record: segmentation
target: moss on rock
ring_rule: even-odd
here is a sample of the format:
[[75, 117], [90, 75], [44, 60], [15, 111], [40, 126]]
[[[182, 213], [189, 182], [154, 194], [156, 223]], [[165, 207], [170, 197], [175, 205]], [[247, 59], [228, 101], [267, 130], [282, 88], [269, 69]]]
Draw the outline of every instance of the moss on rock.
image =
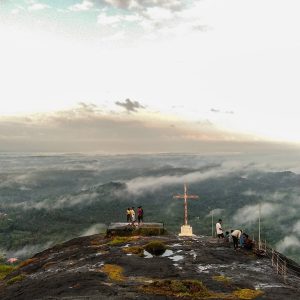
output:
[[22, 274], [18, 275], [10, 279], [6, 282], [8, 284], [6, 285], [11, 285], [17, 282], [19, 282], [23, 280], [26, 276]]
[[214, 276], [211, 278], [215, 281], [221, 282], [225, 284], [227, 284], [231, 283], [231, 279], [227, 277], [222, 275], [217, 275], [219, 276]]
[[126, 243], [132, 240], [132, 238], [130, 237], [115, 236], [109, 243], [108, 241], [108, 245], [113, 245], [111, 246], [118, 245], [124, 243]]
[[166, 250], [167, 249], [165, 244], [163, 242], [159, 241], [152, 241], [150, 242], [144, 246], [144, 248], [145, 250], [153, 255], [158, 256], [163, 254]]
[[6, 265], [0, 265], [0, 280], [2, 280], [9, 274], [16, 269], [15, 268], [14, 266]]

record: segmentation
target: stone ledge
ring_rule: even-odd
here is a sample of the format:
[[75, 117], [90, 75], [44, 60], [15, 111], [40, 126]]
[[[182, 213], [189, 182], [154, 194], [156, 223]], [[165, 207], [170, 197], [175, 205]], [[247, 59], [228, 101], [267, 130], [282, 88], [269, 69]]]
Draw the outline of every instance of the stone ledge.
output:
[[126, 223], [111, 223], [108, 227], [106, 235], [109, 236], [129, 236], [138, 235], [147, 236], [162, 235], [166, 234], [166, 230], [163, 223], [144, 223], [140, 225], [133, 225]]

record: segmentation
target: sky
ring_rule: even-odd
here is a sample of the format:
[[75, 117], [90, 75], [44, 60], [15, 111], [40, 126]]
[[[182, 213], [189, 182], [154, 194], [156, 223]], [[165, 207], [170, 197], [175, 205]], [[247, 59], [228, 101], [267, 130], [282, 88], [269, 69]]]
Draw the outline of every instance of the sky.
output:
[[298, 149], [300, 142], [299, 102], [300, 96], [299, 82], [300, 76], [300, 19], [298, 15], [300, 4], [298, 0], [185, 0], [54, 0], [50, 1], [34, 0], [0, 0], [0, 104], [0, 151], [74, 151], [116, 153], [149, 152], [220, 152], [259, 151], [286, 147]]

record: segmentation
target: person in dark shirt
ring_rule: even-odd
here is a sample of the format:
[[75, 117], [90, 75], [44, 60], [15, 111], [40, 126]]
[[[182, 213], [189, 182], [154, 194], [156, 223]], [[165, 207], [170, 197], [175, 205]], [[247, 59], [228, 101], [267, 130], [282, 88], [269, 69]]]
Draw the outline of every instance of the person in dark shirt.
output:
[[138, 212], [138, 224], [143, 223], [143, 218], [144, 214], [142, 206], [139, 206], [138, 209], [137, 214]]

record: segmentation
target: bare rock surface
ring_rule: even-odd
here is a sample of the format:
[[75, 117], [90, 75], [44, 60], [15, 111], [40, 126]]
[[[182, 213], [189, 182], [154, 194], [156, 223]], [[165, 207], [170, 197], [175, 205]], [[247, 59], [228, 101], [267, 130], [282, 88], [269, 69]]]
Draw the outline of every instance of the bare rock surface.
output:
[[[265, 257], [259, 258], [251, 252], [243, 250], [235, 251], [230, 245], [208, 237], [179, 238], [175, 236], [106, 238], [102, 235], [77, 238], [37, 254], [32, 258], [24, 262], [0, 283], [0, 300], [35, 300], [40, 299], [55, 300], [70, 299], [74, 300], [85, 299], [94, 300], [99, 299], [139, 299], [143, 300], [154, 299], [267, 299], [273, 300], [292, 299], [300, 299], [300, 292], [299, 287], [300, 279], [295, 272], [284, 284], [282, 277], [276, 274], [269, 258]], [[163, 242], [167, 248], [166, 252], [160, 256], [154, 256], [146, 252], [143, 247], [148, 243], [154, 240]], [[197, 286], [201, 282], [208, 294], [195, 293], [191, 290], [185, 290], [182, 283], [196, 282]], [[245, 298], [236, 292], [253, 291], [252, 295]], [[164, 289], [163, 284], [173, 286], [172, 290]]]

